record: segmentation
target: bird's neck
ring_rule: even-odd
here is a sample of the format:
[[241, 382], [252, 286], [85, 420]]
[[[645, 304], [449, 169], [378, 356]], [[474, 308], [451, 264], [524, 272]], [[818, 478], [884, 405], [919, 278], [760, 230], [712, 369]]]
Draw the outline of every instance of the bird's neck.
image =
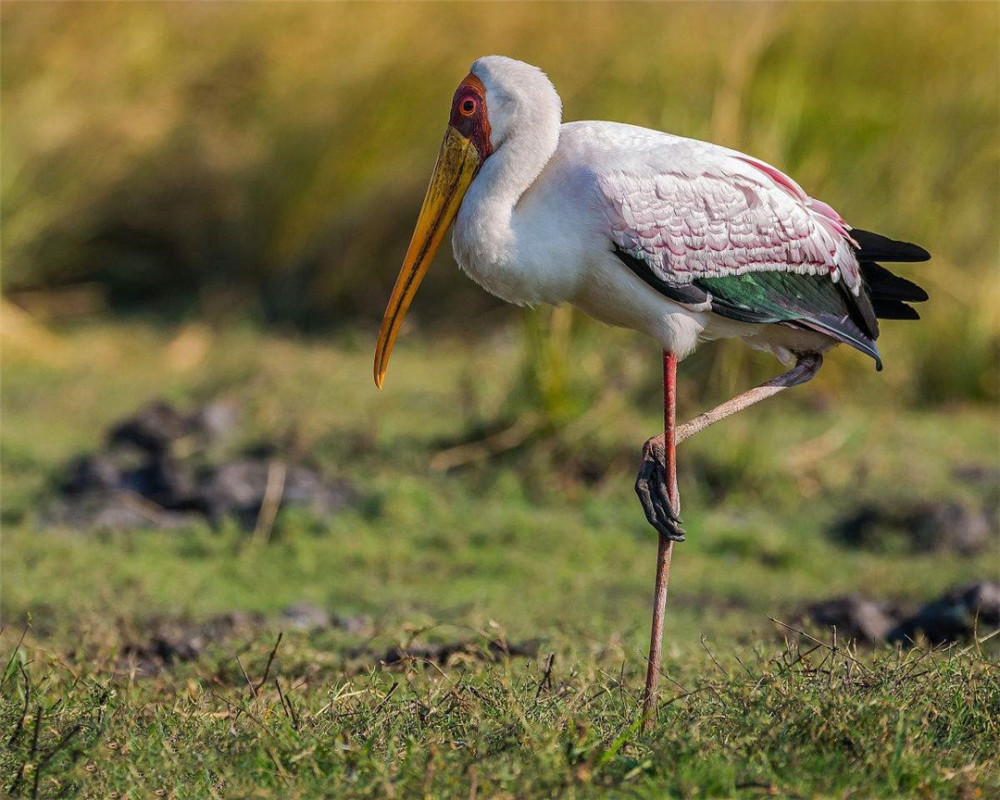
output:
[[486, 160], [463, 201], [456, 223], [454, 238], [454, 250], [457, 261], [464, 271], [489, 292], [509, 302], [527, 304], [539, 302], [531, 287], [531, 276], [519, 274], [523, 265], [517, 256], [517, 205], [535, 182], [556, 150], [559, 138], [560, 122], [557, 108], [554, 115], [542, 116], [520, 130], [511, 133]]
[[520, 199], [536, 180], [554, 153], [558, 143], [560, 123], [558, 115], [541, 115], [534, 123], [512, 133], [486, 161], [470, 189], [462, 210], [469, 206], [469, 211], [485, 211], [500, 213], [509, 218], [513, 213]]

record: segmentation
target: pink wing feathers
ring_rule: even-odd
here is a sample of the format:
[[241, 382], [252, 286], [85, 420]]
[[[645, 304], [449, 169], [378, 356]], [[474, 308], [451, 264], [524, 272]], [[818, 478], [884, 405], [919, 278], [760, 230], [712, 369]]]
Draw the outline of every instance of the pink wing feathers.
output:
[[620, 261], [649, 285], [675, 302], [744, 322], [773, 324], [818, 331], [871, 355], [879, 366], [877, 318], [914, 319], [918, 314], [907, 304], [928, 299], [921, 287], [886, 270], [875, 261], [924, 261], [930, 257], [923, 248], [850, 227], [829, 205], [809, 197], [796, 182], [770, 165], [726, 148], [634, 126], [602, 122], [564, 123], [558, 148], [568, 174], [584, 175], [604, 218], [603, 230]]
[[[827, 274], [857, 295], [861, 288], [860, 269], [849, 227], [829, 205], [810, 198], [793, 180], [763, 162], [697, 142], [690, 142], [692, 153], [685, 153], [675, 170], [668, 162], [677, 144], [662, 149], [661, 169], [608, 171], [598, 175], [612, 239], [620, 250], [646, 263], [658, 279], [671, 286], [683, 286], [701, 278], [722, 277], [756, 271], [781, 271], [812, 275]], [[699, 170], [692, 154], [705, 162]]]

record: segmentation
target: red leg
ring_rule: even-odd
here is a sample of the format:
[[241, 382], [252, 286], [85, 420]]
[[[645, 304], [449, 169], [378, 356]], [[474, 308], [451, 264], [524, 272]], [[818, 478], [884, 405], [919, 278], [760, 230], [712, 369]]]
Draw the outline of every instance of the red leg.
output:
[[816, 375], [823, 362], [823, 356], [817, 353], [799, 355], [795, 366], [790, 370], [690, 420], [679, 427], [676, 432], [674, 446], [711, 425], [783, 390], [809, 381]]
[[665, 453], [664, 464], [668, 485], [668, 495], [674, 515], [679, 515], [679, 497], [677, 489], [676, 450], [676, 381], [677, 359], [675, 354], [664, 351], [663, 356], [664, 398], [664, 423]]
[[[642, 459], [635, 483], [635, 489], [648, 522], [661, 535], [665, 535], [675, 541], [683, 541], [685, 536], [678, 517], [675, 459], [674, 453], [677, 445], [711, 425], [787, 388], [805, 383], [815, 376], [822, 363], [822, 355], [813, 353], [801, 354], [795, 366], [790, 370], [678, 426], [672, 424], [672, 419], [666, 419], [665, 429], [673, 434], [668, 446], [667, 432], [649, 439], [644, 445]], [[674, 407], [672, 396], [669, 392], [665, 396], [665, 413], [669, 414]], [[665, 387], [674, 385], [668, 378], [669, 366], [665, 361]]]
[[791, 370], [713, 409], [678, 427], [676, 423], [676, 355], [665, 351], [663, 355], [664, 381], [664, 434], [648, 440], [643, 449], [643, 456], [635, 488], [648, 520], [658, 533], [658, 553], [652, 624], [643, 707], [644, 726], [648, 730], [652, 725], [657, 696], [664, 617], [673, 542], [684, 540], [684, 531], [680, 528], [675, 445], [709, 426], [789, 387], [809, 381], [819, 371], [823, 357], [817, 353], [801, 354]]
[[[658, 551], [652, 622], [643, 707], [644, 728], [651, 729], [656, 703], [659, 678], [664, 617], [674, 539], [660, 531], [658, 537]], [[679, 497], [677, 489], [676, 450], [676, 355], [664, 350], [663, 357], [664, 389], [664, 470], [670, 507], [675, 518], [679, 515]]]

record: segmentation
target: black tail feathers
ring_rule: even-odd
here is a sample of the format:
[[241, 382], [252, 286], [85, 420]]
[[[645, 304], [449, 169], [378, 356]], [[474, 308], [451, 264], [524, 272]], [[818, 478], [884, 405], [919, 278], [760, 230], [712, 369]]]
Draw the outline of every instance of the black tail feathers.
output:
[[858, 245], [858, 261], [915, 262], [922, 262], [930, 259], [930, 255], [927, 251], [915, 244], [893, 240], [875, 233], [855, 228], [850, 231], [850, 236]]
[[868, 231], [853, 229], [850, 234], [859, 246], [858, 253], [862, 277], [876, 317], [880, 319], [919, 319], [919, 313], [906, 303], [922, 302], [928, 300], [928, 293], [916, 283], [896, 275], [876, 262], [876, 259], [892, 262], [920, 262], [928, 260], [930, 256], [926, 250], [914, 244], [896, 241]]

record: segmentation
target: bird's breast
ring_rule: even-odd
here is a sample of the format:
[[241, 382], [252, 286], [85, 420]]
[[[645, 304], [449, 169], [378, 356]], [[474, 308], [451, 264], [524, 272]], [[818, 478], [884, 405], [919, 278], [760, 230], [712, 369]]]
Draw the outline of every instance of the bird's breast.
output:
[[486, 243], [464, 235], [456, 228], [453, 240], [455, 258], [462, 270], [474, 281], [489, 293], [507, 302], [518, 305], [531, 305], [541, 301], [536, 281], [518, 260], [513, 252], [505, 249], [499, 250], [489, 247]]
[[453, 237], [454, 254], [461, 269], [485, 290], [505, 301], [518, 305], [557, 304], [571, 299], [582, 276], [585, 258], [579, 233], [559, 228], [559, 215], [552, 215], [544, 218], [537, 215], [486, 210], [475, 214], [459, 213]]

